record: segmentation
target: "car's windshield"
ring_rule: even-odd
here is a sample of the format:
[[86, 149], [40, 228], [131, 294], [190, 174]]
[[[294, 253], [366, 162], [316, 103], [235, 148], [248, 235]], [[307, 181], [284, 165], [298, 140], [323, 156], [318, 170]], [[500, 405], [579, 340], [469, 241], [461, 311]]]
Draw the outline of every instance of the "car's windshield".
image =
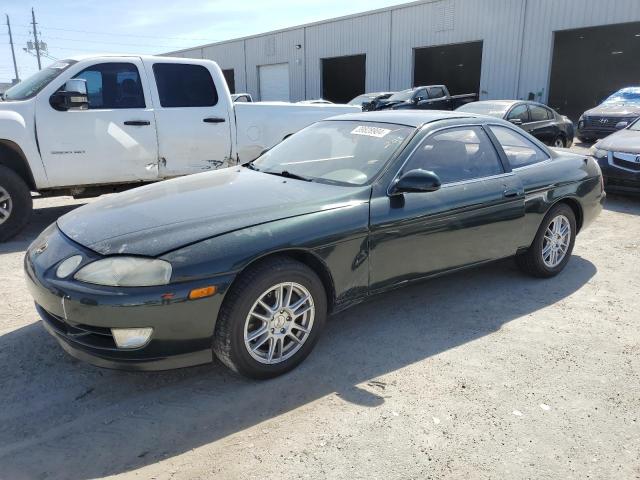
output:
[[504, 118], [503, 117], [511, 104], [507, 104], [498, 102], [473, 102], [461, 106], [455, 110], [462, 112], [479, 114], [492, 116], [500, 118]]
[[413, 89], [409, 89], [398, 92], [397, 92], [392, 95], [387, 99], [390, 101], [406, 101], [411, 99], [413, 95], [414, 91]]
[[48, 67], [34, 74], [6, 91], [3, 97], [6, 100], [25, 100], [36, 95], [54, 79], [70, 66], [77, 62], [72, 60], [62, 60], [54, 63]]
[[640, 105], [640, 87], [632, 87], [628, 88], [625, 88], [618, 91], [606, 99], [602, 104], [627, 104]]
[[364, 94], [359, 96], [358, 96], [348, 102], [348, 104], [353, 105], [360, 105], [361, 103], [369, 101], [376, 97], [372, 94]]
[[267, 173], [286, 174], [283, 176], [292, 176], [301, 177], [322, 183], [330, 183], [344, 185], [365, 185], [376, 176], [398, 148], [414, 129], [410, 127], [394, 124], [359, 121], [323, 121], [315, 124], [295, 134], [252, 162], [251, 167]]

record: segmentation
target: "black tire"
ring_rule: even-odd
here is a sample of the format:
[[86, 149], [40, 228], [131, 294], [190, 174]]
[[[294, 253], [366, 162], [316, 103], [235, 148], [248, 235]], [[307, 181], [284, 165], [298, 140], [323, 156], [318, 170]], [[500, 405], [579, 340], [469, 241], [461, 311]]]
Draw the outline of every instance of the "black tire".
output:
[[5, 211], [9, 211], [8, 217], [0, 212], [0, 242], [6, 241], [14, 236], [22, 230], [30, 220], [32, 212], [33, 204], [29, 188], [22, 178], [12, 170], [4, 166], [0, 165], [0, 198], [5, 197], [7, 193], [9, 198], [0, 202], [0, 207]]
[[[317, 342], [326, 321], [327, 309], [327, 296], [322, 283], [317, 274], [304, 264], [287, 257], [275, 257], [259, 263], [242, 273], [226, 296], [218, 316], [213, 339], [213, 351], [220, 361], [237, 373], [255, 379], [266, 379], [275, 377], [291, 370], [301, 363], [309, 354]], [[245, 345], [244, 336], [245, 322], [253, 305], [265, 291], [281, 282], [294, 282], [305, 287], [311, 295], [315, 309], [314, 319], [311, 331], [300, 349], [289, 358], [279, 363], [271, 364], [262, 363], [252, 357]]]
[[[559, 203], [550, 209], [550, 210], [544, 218], [534, 239], [531, 245], [527, 251], [516, 256], [516, 262], [519, 268], [524, 272], [532, 276], [540, 278], [547, 278], [555, 276], [562, 271], [570, 259], [574, 245], [577, 231], [576, 226], [576, 219], [573, 211], [567, 204]], [[545, 232], [554, 219], [561, 215], [565, 216], [568, 219], [571, 230], [569, 245], [564, 257], [560, 263], [552, 268], [545, 264], [542, 254]]]
[[595, 140], [594, 138], [578, 136], [577, 138], [579, 139], [581, 143], [591, 143], [595, 142]]
[[[559, 148], [565, 148], [566, 144], [566, 141], [563, 135], [559, 135], [555, 137], [551, 145], [552, 147]], [[561, 145], [557, 145], [556, 147], [556, 143], [561, 143]]]

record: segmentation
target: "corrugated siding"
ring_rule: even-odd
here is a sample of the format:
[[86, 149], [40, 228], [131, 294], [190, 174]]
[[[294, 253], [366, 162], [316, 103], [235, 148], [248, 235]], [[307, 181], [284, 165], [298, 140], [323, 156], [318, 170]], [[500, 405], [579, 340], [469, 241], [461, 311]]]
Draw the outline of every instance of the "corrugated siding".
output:
[[611, 24], [640, 21], [640, 0], [528, 0], [524, 33], [524, 41], [521, 61], [520, 82], [518, 94], [520, 98], [526, 98], [529, 92], [543, 92], [542, 99], [545, 103], [548, 98], [548, 90], [553, 48], [553, 32], [563, 30]]
[[223, 68], [235, 68], [236, 91], [246, 90], [258, 99], [258, 65], [289, 63], [291, 101], [321, 97], [321, 59], [347, 55], [366, 54], [366, 91], [395, 90], [411, 87], [413, 77], [413, 52], [415, 48], [483, 40], [480, 96], [484, 99], [509, 98], [526, 98], [529, 92], [543, 92], [542, 101], [547, 100], [554, 31], [635, 21], [640, 21], [640, 0], [425, 0], [425, 2], [402, 5], [374, 13], [368, 13], [217, 44], [181, 51], [172, 55], [185, 57], [214, 59]]
[[306, 62], [307, 98], [320, 98], [322, 94], [322, 74], [321, 67], [322, 59], [341, 56], [361, 54], [366, 54], [366, 75], [365, 79], [366, 91], [372, 92], [388, 90], [389, 84], [390, 22], [391, 12], [382, 12], [344, 20], [328, 22], [320, 25], [311, 26], [306, 28]]
[[234, 42], [229, 42], [203, 47], [202, 52], [203, 58], [213, 60], [218, 63], [221, 69], [234, 69], [234, 74], [235, 90], [239, 93], [246, 92], [246, 75], [245, 62], [244, 41], [238, 41]]
[[520, 29], [523, 4], [522, 0], [444, 0], [436, 2], [394, 10], [392, 22], [391, 90], [398, 90], [411, 87], [413, 78], [413, 50], [417, 48], [483, 40], [483, 53], [481, 73], [481, 98], [510, 98], [514, 95], [517, 81]]
[[304, 45], [304, 30], [300, 28], [263, 36], [251, 38], [245, 40], [247, 78], [247, 91], [259, 99], [258, 66], [263, 65], [289, 63], [290, 87], [290, 97], [291, 101], [305, 100], [304, 75], [304, 48], [296, 49], [296, 45]]

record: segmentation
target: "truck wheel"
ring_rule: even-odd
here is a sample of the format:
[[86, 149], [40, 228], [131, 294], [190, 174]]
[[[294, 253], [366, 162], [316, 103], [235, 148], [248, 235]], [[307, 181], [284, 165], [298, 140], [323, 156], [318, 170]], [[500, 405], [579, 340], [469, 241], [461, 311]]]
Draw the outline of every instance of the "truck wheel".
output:
[[522, 271], [534, 277], [545, 278], [553, 277], [563, 270], [570, 258], [574, 245], [577, 232], [575, 214], [569, 206], [562, 202], [551, 208], [543, 220], [533, 242], [527, 251], [516, 256], [516, 263]]
[[17, 175], [14, 171], [4, 166], [0, 165], [0, 242], [7, 240], [11, 238], [24, 228], [29, 221], [32, 213], [32, 200], [29, 188], [21, 177]]
[[324, 326], [327, 310], [327, 298], [322, 282], [309, 267], [292, 259], [281, 257], [267, 260], [243, 272], [227, 294], [217, 320], [212, 347], [219, 360], [236, 372], [253, 379], [265, 379], [275, 377], [293, 369], [306, 358], [316, 343]]

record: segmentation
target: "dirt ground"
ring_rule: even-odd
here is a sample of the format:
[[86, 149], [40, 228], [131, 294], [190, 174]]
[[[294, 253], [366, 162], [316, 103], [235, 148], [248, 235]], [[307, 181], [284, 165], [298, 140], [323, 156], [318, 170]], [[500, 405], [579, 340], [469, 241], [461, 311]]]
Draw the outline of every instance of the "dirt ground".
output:
[[281, 378], [265, 382], [248, 381], [231, 374], [219, 364], [152, 374], [119, 372], [95, 368], [70, 358], [42, 328], [22, 279], [22, 253], [36, 234], [60, 215], [82, 203], [68, 198], [36, 200], [36, 219], [19, 238], [0, 247], [0, 479], [87, 479], [101, 477], [176, 479], [307, 479], [631, 479], [640, 477], [640, 199], [610, 196], [599, 220], [578, 236], [574, 256], [561, 276], [546, 281], [527, 278], [507, 261], [433, 280], [390, 293], [333, 317], [316, 349], [300, 368]]

